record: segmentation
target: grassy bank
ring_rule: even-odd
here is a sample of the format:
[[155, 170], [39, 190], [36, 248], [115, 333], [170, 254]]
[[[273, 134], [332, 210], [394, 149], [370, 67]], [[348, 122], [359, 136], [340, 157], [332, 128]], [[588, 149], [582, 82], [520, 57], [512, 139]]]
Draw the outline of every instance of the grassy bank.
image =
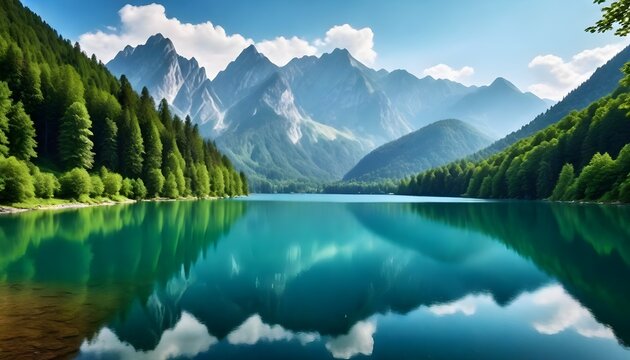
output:
[[189, 201], [205, 199], [206, 200], [216, 200], [220, 197], [209, 196], [200, 198], [191, 196], [175, 198], [165, 198], [161, 197], [148, 199], [137, 200], [131, 199], [121, 196], [117, 196], [112, 198], [103, 197], [91, 198], [86, 197], [79, 200], [51, 198], [50, 199], [32, 198], [25, 201], [8, 204], [0, 204], [0, 215], [18, 213], [26, 211], [39, 210], [56, 210], [78, 208], [97, 206], [106, 206], [120, 204], [125, 204], [134, 203], [138, 201]]

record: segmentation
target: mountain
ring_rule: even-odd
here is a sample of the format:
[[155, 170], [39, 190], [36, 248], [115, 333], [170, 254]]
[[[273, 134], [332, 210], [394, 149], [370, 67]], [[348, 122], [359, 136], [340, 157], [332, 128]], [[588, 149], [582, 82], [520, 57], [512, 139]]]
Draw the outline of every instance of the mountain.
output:
[[445, 116], [462, 119], [496, 138], [519, 128], [527, 121], [548, 107], [548, 103], [529, 92], [524, 93], [505, 78], [497, 78], [490, 85], [480, 87], [467, 94], [443, 111]]
[[380, 75], [375, 71], [365, 66], [351, 56], [346, 49], [336, 49], [330, 53], [324, 54], [320, 58], [308, 57], [292, 60], [282, 70], [295, 92], [298, 104], [306, 110], [309, 115], [321, 122], [339, 129], [348, 130], [376, 145], [399, 137], [409, 132], [413, 129], [402, 114], [394, 107], [390, 99], [380, 88], [378, 82]]
[[394, 106], [414, 128], [421, 128], [439, 119], [456, 118], [468, 123], [490, 135], [497, 138], [517, 129], [524, 123], [550, 106], [548, 101], [538, 98], [534, 94], [521, 92], [518, 88], [504, 78], [496, 78], [491, 85], [481, 87], [473, 86], [467, 87], [459, 83], [442, 79], [434, 79], [428, 76], [421, 79], [403, 70], [395, 70], [378, 80], [381, 87], [391, 100]]
[[278, 70], [278, 67], [262, 54], [258, 52], [254, 45], [251, 45], [243, 50], [235, 60], [229, 63], [225, 70], [219, 72], [213, 81], [214, 89], [226, 108], [230, 107], [240, 99], [246, 96], [248, 92], [267, 79], [272, 74]]
[[511, 133], [493, 144], [479, 153], [480, 156], [489, 156], [506, 148], [519, 140], [529, 136], [555, 123], [574, 110], [580, 110], [584, 108], [594, 101], [610, 93], [617, 88], [619, 82], [623, 76], [621, 69], [625, 63], [630, 62], [630, 46], [628, 46], [610, 60], [595, 71], [592, 76], [578, 87], [572, 91], [559, 102], [554, 105], [545, 112], [538, 115], [531, 121], [518, 130]]
[[419, 79], [415, 76], [404, 70], [395, 70], [387, 74], [380, 81], [380, 86], [390, 99], [396, 109], [402, 113], [408, 120], [415, 129], [420, 128], [439, 118], [443, 112], [441, 109], [447, 108], [467, 94], [475, 91], [476, 87], [467, 87], [459, 83], [453, 81], [442, 79], [435, 79], [429, 76]]
[[439, 166], [473, 153], [491, 143], [491, 139], [470, 125], [459, 120], [450, 119], [438, 121], [377, 148], [363, 158], [344, 176], [344, 180], [370, 181], [384, 179], [399, 179], [435, 167]]
[[216, 139], [217, 146], [225, 151], [237, 167], [252, 175], [252, 181], [279, 181], [288, 179], [299, 180], [321, 180], [328, 181], [340, 178], [365, 152], [367, 147], [350, 133], [341, 131], [313, 120], [295, 103], [295, 98], [286, 79], [280, 73], [276, 72], [228, 110], [225, 117], [226, 130]]
[[614, 202], [630, 202], [630, 121], [627, 110], [630, 105], [630, 71], [626, 70], [627, 74], [618, 87], [609, 95], [595, 101], [582, 110], [572, 112], [556, 123], [525, 138], [486, 159], [478, 161], [462, 160], [423, 172], [400, 184], [400, 192], [407, 194], [441, 196], [461, 196], [493, 198], [545, 199], [573, 201], [578, 200]]
[[139, 90], [146, 86], [157, 100], [166, 99], [173, 108], [174, 112], [182, 118], [188, 115], [198, 124], [212, 124], [213, 127], [222, 121], [221, 103], [215, 93], [210, 80], [208, 79], [204, 68], [200, 67], [195, 58], [187, 59], [177, 54], [176, 50], [170, 39], [165, 38], [159, 33], [150, 37], [145, 44], [134, 48], [128, 46], [117, 54], [107, 65], [108, 69], [116, 76], [126, 75], [134, 89]]
[[[522, 92], [503, 79], [484, 87], [467, 86], [448, 80], [438, 80], [428, 77], [420, 79], [403, 70], [389, 71], [371, 69], [357, 60], [345, 49], [336, 49], [320, 56], [307, 56], [293, 59], [283, 67], [276, 66], [252, 45], [243, 50], [231, 63], [212, 80], [207, 79], [203, 68], [199, 68], [195, 59], [185, 59], [177, 54], [171, 41], [158, 34], [136, 48], [126, 47], [107, 66], [116, 74], [130, 74], [131, 83], [137, 90], [146, 85], [151, 92], [166, 98], [180, 117], [189, 115], [194, 123], [198, 124], [200, 133], [215, 140], [218, 146], [249, 176], [258, 179], [327, 181], [341, 178], [364, 155], [372, 149], [440, 119], [456, 118], [494, 134], [496, 139], [521, 124], [519, 113], [529, 117], [547, 107], [544, 101]], [[286, 112], [275, 105], [285, 104], [285, 91], [290, 94], [292, 111]], [[288, 135], [287, 129], [295, 128], [295, 124], [304, 137], [292, 142], [296, 135]]]

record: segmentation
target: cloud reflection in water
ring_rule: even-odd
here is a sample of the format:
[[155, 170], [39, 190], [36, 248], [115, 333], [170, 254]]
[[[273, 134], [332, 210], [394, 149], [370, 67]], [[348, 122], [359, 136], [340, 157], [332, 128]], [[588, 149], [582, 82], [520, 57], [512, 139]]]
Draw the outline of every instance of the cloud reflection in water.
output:
[[129, 344], [121, 341], [109, 328], [103, 328], [91, 341], [84, 341], [80, 348], [82, 355], [100, 357], [112, 356], [119, 359], [164, 359], [180, 357], [193, 357], [208, 350], [214, 344], [219, 341], [216, 337], [209, 335], [207, 328], [194, 317], [187, 312], [183, 312], [181, 318], [173, 328], [165, 331], [162, 335], [158, 344], [154, 350], [148, 351], [143, 351], [137, 350]]
[[[593, 337], [600, 338], [615, 339], [613, 332], [607, 327], [599, 323], [588, 310], [570, 296], [561, 285], [553, 284], [539, 289], [531, 293], [527, 292], [522, 294], [503, 310], [509, 311], [520, 312], [516, 309], [526, 309], [527, 313], [532, 313], [535, 320], [531, 324], [535, 330], [542, 334], [553, 335], [571, 329], [583, 336], [589, 338]], [[495, 303], [489, 295], [482, 294], [480, 295], [468, 295], [458, 300], [448, 303], [430, 306], [428, 310], [436, 316], [452, 315], [459, 313], [468, 316], [474, 315], [481, 306]]]
[[[173, 328], [165, 331], [162, 335], [158, 344], [154, 350], [146, 351], [137, 350], [131, 345], [120, 340], [114, 332], [108, 328], [104, 328], [91, 340], [82, 342], [80, 357], [106, 357], [110, 356], [120, 359], [153, 359], [190, 358], [206, 351], [213, 345], [219, 342], [217, 338], [209, 334], [207, 328], [189, 313], [183, 312], [181, 318]], [[298, 340], [302, 346], [323, 339], [318, 333], [294, 332], [285, 329], [281, 326], [265, 324], [259, 314], [255, 314], [250, 317], [228, 335], [226, 340], [233, 345], [254, 345], [261, 341], [270, 342]], [[368, 320], [356, 323], [347, 334], [326, 339], [325, 348], [336, 358], [347, 359], [358, 354], [371, 355], [374, 343], [373, 336], [376, 330], [376, 322]]]

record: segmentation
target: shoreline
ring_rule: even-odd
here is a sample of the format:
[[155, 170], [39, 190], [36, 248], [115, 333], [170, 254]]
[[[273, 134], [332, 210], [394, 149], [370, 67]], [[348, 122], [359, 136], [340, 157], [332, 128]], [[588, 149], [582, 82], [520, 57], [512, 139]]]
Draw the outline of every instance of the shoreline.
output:
[[[71, 209], [76, 209], [100, 206], [110, 206], [128, 204], [132, 204], [140, 202], [160, 202], [183, 201], [210, 200], [215, 200], [224, 199], [221, 197], [209, 196], [204, 198], [184, 197], [175, 199], [167, 198], [156, 198], [136, 200], [132, 199], [128, 199], [120, 201], [115, 201], [111, 200], [98, 203], [90, 203], [72, 202], [59, 204], [45, 205], [36, 205], [30, 208], [22, 208], [5, 205], [0, 205], [0, 216], [16, 214], [33, 211], [51, 211]], [[508, 201], [534, 201], [552, 203], [584, 205], [597, 205], [620, 206], [630, 206], [630, 204], [618, 202], [579, 201], [553, 201], [546, 199], [535, 200], [503, 199], [477, 199], [480, 200]], [[327, 194], [330, 195], [387, 195], [389, 194]], [[461, 197], [464, 199], [471, 199], [469, 198]], [[392, 194], [396, 196], [397, 194]]]
[[120, 201], [113, 201], [111, 200], [98, 203], [90, 203], [72, 202], [60, 204], [48, 205], [37, 205], [31, 208], [20, 208], [7, 205], [0, 205], [0, 216], [16, 214], [33, 211], [51, 211], [71, 209], [76, 209], [101, 206], [110, 206], [128, 204], [132, 204], [140, 202], [158, 202], [181, 201], [208, 200], [217, 200], [221, 198], [217, 197], [207, 197], [203, 198], [185, 197], [175, 199], [165, 198], [142, 199], [140, 200], [128, 199]]
[[0, 216], [4, 215], [8, 215], [15, 214], [32, 211], [39, 211], [41, 210], [46, 211], [55, 210], [76, 209], [89, 207], [104, 206], [110, 206], [124, 204], [129, 204], [136, 203], [137, 200], [128, 199], [123, 201], [107, 201], [99, 203], [89, 203], [73, 202], [60, 204], [48, 205], [37, 205], [31, 208], [19, 208], [6, 205], [0, 205]]

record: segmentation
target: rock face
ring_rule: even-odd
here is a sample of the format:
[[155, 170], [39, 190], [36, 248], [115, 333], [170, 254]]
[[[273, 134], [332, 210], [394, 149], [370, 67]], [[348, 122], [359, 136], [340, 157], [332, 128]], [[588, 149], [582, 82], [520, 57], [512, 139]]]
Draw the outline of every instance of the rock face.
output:
[[296, 105], [294, 95], [285, 79], [280, 74], [276, 73], [229, 109], [225, 117], [226, 129], [216, 140], [218, 147], [227, 150], [227, 156], [231, 158], [237, 167], [243, 169], [257, 178], [278, 181], [289, 179], [305, 180], [320, 179], [326, 181], [338, 179], [359, 160], [368, 147], [351, 133], [342, 131], [315, 121]]
[[369, 181], [387, 179], [400, 179], [455, 160], [477, 151], [490, 143], [493, 140], [470, 125], [459, 120], [450, 119], [438, 121], [377, 148], [363, 158], [344, 176], [344, 180]]
[[164, 98], [172, 106], [175, 113], [182, 117], [189, 115], [199, 124], [212, 124], [212, 127], [221, 122], [223, 115], [221, 102], [214, 92], [211, 81], [208, 79], [204, 68], [201, 68], [195, 58], [187, 59], [178, 55], [172, 42], [160, 34], [149, 37], [146, 43], [135, 48], [128, 46], [106, 65], [112, 73], [118, 76], [125, 74], [134, 88], [139, 91], [142, 87], [147, 87], [155, 98], [156, 102]]
[[[451, 81], [427, 77], [420, 79], [402, 69], [390, 72], [384, 70], [376, 71], [358, 62], [346, 49], [337, 49], [319, 57], [311, 56], [294, 59], [282, 67], [276, 66], [252, 45], [243, 50], [241, 54], [213, 79], [209, 80], [194, 58], [186, 59], [178, 55], [171, 41], [158, 34], [153, 36], [142, 46], [125, 48], [107, 66], [116, 75], [126, 74], [133, 86], [139, 91], [145, 85], [156, 97], [156, 101], [165, 98], [180, 117], [190, 116], [204, 135], [214, 139], [221, 150], [228, 154], [238, 167], [254, 179], [269, 180], [308, 180], [323, 181], [339, 179], [354, 166], [359, 159], [374, 148], [443, 118], [457, 118], [497, 138], [519, 127], [548, 106], [545, 102], [529, 93], [523, 93], [506, 80], [500, 78], [488, 86], [470, 87]], [[461, 136], [473, 136], [471, 143], [477, 144], [475, 135], [462, 132]], [[475, 147], [454, 145], [459, 151]], [[452, 141], [456, 138], [445, 136], [442, 141]]]

